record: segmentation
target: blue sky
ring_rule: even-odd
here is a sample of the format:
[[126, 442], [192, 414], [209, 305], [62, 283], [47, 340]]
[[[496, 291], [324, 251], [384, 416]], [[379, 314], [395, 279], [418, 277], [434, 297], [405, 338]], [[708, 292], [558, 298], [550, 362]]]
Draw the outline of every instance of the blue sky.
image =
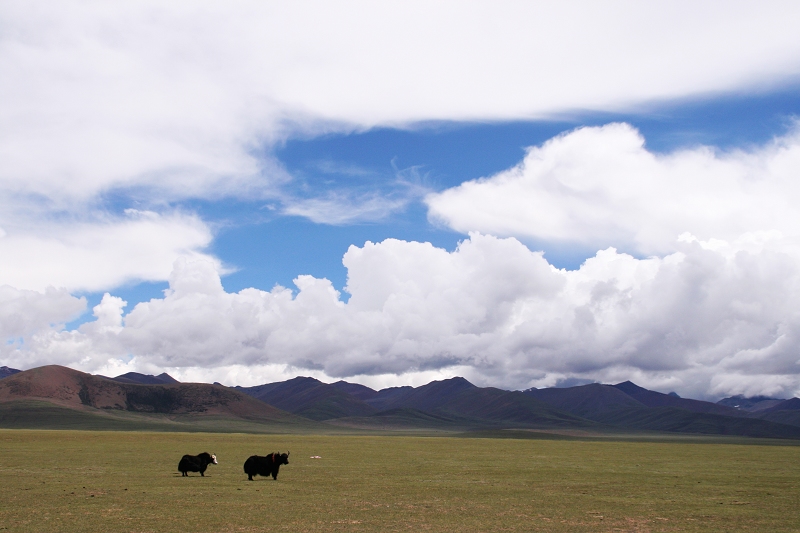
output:
[[625, 381], [696, 397], [753, 394], [800, 394], [800, 307], [800, 125], [800, 8], [791, 3], [579, 2], [579, 7], [536, 2], [498, 6], [474, 2], [380, 4], [241, 2], [229, 5], [135, 2], [100, 8], [78, 2], [40, 9], [32, 2], [8, 2], [0, 11], [0, 253], [0, 364], [21, 368], [56, 363], [106, 375], [168, 372], [179, 379], [251, 385], [302, 375], [382, 386], [415, 384], [462, 374], [478, 384], [515, 388], [593, 381]]
[[[270, 151], [296, 180], [292, 187], [301, 195], [340, 190], [384, 194], [397, 190], [397, 179], [414, 179], [436, 192], [470, 180], [491, 176], [519, 163], [528, 147], [542, 144], [550, 138], [582, 126], [596, 126], [614, 122], [630, 122], [645, 136], [649, 151], [664, 153], [701, 144], [722, 151], [748, 148], [765, 143], [789, 130], [800, 113], [800, 87], [792, 84], [754, 93], [737, 92], [651, 103], [631, 113], [572, 112], [563, 120], [467, 123], [443, 122], [412, 124], [404, 128], [375, 128], [363, 132], [330, 134], [312, 138], [290, 138]], [[299, 273], [328, 278], [340, 292], [345, 286], [347, 273], [340, 259], [351, 243], [360, 246], [366, 241], [378, 242], [388, 238], [428, 242], [451, 251], [466, 235], [430, 222], [420, 198], [413, 199], [408, 206], [381, 219], [339, 223], [316, 223], [304, 217], [277, 214], [274, 202], [230, 200], [219, 202], [187, 202], [186, 208], [201, 213], [205, 219], [219, 223], [210, 251], [235, 270], [222, 278], [225, 289], [234, 292], [251, 286], [269, 290], [276, 284], [294, 289], [292, 281]], [[529, 247], [543, 250], [550, 263], [560, 268], [575, 269], [597, 250], [528, 240]], [[114, 291], [132, 306], [140, 301], [161, 297], [168, 283], [139, 283]], [[103, 292], [85, 294], [93, 306], [100, 302]], [[73, 326], [92, 318], [89, 310]]]

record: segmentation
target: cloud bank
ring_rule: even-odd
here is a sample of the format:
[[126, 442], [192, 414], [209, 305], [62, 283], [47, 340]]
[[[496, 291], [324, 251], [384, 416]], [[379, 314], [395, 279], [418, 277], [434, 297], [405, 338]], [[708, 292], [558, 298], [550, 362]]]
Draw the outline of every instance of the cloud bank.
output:
[[226, 377], [238, 366], [262, 369], [250, 378], [274, 379], [288, 368], [308, 370], [327, 378], [433, 372], [465, 374], [480, 384], [519, 387], [552, 385], [571, 376], [610, 381], [633, 378], [642, 384], [698, 396], [743, 393], [791, 394], [799, 391], [797, 342], [800, 334], [800, 263], [796, 256], [770, 249], [768, 243], [757, 249], [743, 250], [695, 240], [678, 243], [680, 250], [661, 258], [637, 259], [610, 248], [599, 252], [575, 271], [557, 270], [514, 238], [500, 238], [474, 233], [451, 252], [423, 243], [392, 240], [350, 248], [344, 257], [351, 297], [346, 304], [327, 280], [304, 276], [296, 278], [297, 293], [279, 286], [268, 292], [251, 288], [235, 293], [225, 293], [213, 262], [179, 259], [170, 277], [170, 289], [164, 298], [138, 304], [124, 315], [125, 302], [108, 294], [94, 310], [97, 319], [72, 332], [48, 328], [32, 332], [23, 346], [4, 346], [2, 356], [31, 365], [56, 362], [96, 372], [157, 368], [192, 377], [211, 367]]

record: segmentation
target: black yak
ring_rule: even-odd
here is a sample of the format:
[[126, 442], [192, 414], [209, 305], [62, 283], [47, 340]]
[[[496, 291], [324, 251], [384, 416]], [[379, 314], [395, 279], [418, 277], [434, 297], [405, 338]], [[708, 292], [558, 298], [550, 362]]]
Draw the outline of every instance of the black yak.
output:
[[211, 464], [218, 464], [215, 455], [204, 452], [196, 456], [188, 455], [184, 455], [181, 459], [178, 466], [178, 470], [182, 473], [182, 477], [188, 476], [187, 472], [199, 472], [203, 477], [208, 465]]
[[244, 464], [244, 471], [248, 476], [248, 480], [252, 481], [254, 475], [259, 475], [267, 477], [271, 475], [273, 479], [277, 479], [279, 469], [282, 464], [289, 464], [288, 458], [289, 452], [283, 454], [277, 453], [273, 453], [266, 456], [259, 456], [255, 455], [248, 458]]

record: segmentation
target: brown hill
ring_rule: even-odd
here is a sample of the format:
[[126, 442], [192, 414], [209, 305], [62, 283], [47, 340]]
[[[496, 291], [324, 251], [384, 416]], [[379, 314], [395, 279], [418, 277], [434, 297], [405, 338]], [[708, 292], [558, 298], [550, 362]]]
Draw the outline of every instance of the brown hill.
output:
[[212, 415], [270, 422], [294, 422], [302, 419], [252, 398], [245, 394], [222, 386], [197, 383], [182, 383], [155, 385], [124, 383], [55, 365], [50, 365], [21, 372], [0, 381], [0, 403], [24, 400], [41, 400], [68, 408], [86, 410], [123, 411], [148, 414], [185, 415]]

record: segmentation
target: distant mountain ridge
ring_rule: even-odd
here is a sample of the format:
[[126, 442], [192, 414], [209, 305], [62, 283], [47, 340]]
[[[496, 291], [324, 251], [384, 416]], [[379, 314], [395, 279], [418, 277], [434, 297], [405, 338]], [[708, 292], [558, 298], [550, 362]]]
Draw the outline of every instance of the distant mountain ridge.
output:
[[771, 408], [786, 400], [764, 396], [746, 397], [742, 395], [736, 395], [736, 396], [725, 398], [717, 402], [717, 404], [749, 412], [756, 412]]
[[10, 376], [17, 373], [21, 372], [20, 370], [12, 368], [6, 366], [2, 366], [1, 368], [0, 366], [0, 379]]
[[759, 416], [724, 405], [689, 399], [648, 390], [627, 381], [614, 385], [593, 384], [567, 388], [531, 389], [525, 392], [562, 409], [595, 421], [616, 427], [640, 430], [652, 430], [685, 433], [701, 433], [758, 437], [777, 436], [787, 438], [797, 438], [796, 432], [800, 424], [800, 410], [787, 410], [800, 402], [788, 404], [783, 408], [777, 407], [771, 412], [765, 411], [764, 416]]
[[312, 378], [301, 377], [281, 382], [240, 389], [264, 401], [293, 413], [336, 425], [367, 428], [458, 427], [470, 428], [501, 427], [566, 429], [658, 431], [763, 437], [800, 438], [800, 424], [793, 424], [794, 416], [800, 417], [800, 410], [783, 410], [771, 415], [772, 419], [753, 419], [749, 414], [730, 407], [648, 390], [629, 382], [612, 385], [592, 384], [566, 388], [532, 389], [522, 392], [478, 387], [461, 377], [437, 381], [418, 387], [394, 387], [376, 391], [365, 386], [341, 381], [328, 385]]
[[531, 389], [524, 391], [525, 394], [538, 399], [555, 407], [592, 420], [602, 419], [604, 415], [628, 409], [642, 409], [647, 408], [644, 404], [615, 387], [595, 383], [566, 388]]
[[704, 401], [681, 398], [676, 395], [665, 394], [643, 388], [629, 381], [626, 381], [612, 386], [638, 401], [648, 407], [673, 407], [687, 410], [691, 412], [717, 414], [727, 416], [739, 416], [740, 414], [733, 408]]
[[238, 387], [234, 388], [259, 400], [283, 410], [314, 420], [324, 420], [349, 416], [362, 416], [374, 414], [377, 410], [359, 399], [339, 390], [338, 388], [309, 377], [298, 377], [286, 381], [252, 387]]
[[331, 386], [362, 401], [368, 401], [380, 393], [364, 385], [352, 383], [340, 380], [340, 381], [331, 384]]
[[386, 389], [377, 392], [377, 395], [366, 402], [381, 411], [398, 408], [410, 408], [425, 411], [434, 411], [442, 407], [460, 393], [478, 388], [463, 377], [455, 377], [446, 380], [434, 381], [422, 386], [414, 388], [410, 387], [402, 387]]
[[327, 384], [311, 377], [302, 377], [250, 387], [226, 387], [217, 384], [179, 383], [166, 373], [158, 376], [130, 373], [112, 378], [91, 375], [54, 365], [17, 373], [0, 381], [0, 428], [15, 416], [15, 406], [25, 401], [45, 401], [65, 409], [87, 413], [133, 413], [149, 415], [208, 417], [213, 416], [227, 420], [249, 420], [263, 423], [314, 424], [382, 431], [407, 430], [461, 431], [507, 429], [577, 430], [599, 433], [641, 431], [800, 439], [800, 398], [785, 400], [757, 412], [750, 412], [730, 406], [683, 398], [642, 388], [629, 381], [613, 385], [591, 384], [572, 387], [510, 391], [489, 387], [478, 387], [461, 377], [436, 381], [417, 387], [392, 387], [376, 391], [366, 386], [343, 381]]
[[790, 398], [792, 399], [785, 400], [769, 408], [765, 409], [768, 412], [775, 412], [779, 411], [790, 410], [794, 411], [796, 410], [800, 410], [800, 398]]
[[124, 383], [145, 384], [149, 385], [168, 384], [175, 384], [179, 382], [166, 373], [163, 373], [157, 376], [141, 374], [134, 372], [128, 372], [128, 373], [109, 379]]
[[[521, 427], [574, 427], [593, 426], [592, 422], [558, 410], [537, 400], [527, 397], [520, 392], [478, 387], [461, 377], [437, 381], [418, 387], [395, 387], [376, 391], [364, 386], [341, 381], [334, 384], [326, 384], [309, 377], [298, 377], [286, 381], [252, 387], [235, 388], [284, 410], [320, 421], [336, 421], [336, 425], [385, 425], [387, 419], [402, 420], [403, 424], [412, 425], [415, 420], [427, 427], [437, 420], [444, 426], [487, 427], [515, 425]], [[348, 394], [347, 390], [354, 391], [359, 397]]]

